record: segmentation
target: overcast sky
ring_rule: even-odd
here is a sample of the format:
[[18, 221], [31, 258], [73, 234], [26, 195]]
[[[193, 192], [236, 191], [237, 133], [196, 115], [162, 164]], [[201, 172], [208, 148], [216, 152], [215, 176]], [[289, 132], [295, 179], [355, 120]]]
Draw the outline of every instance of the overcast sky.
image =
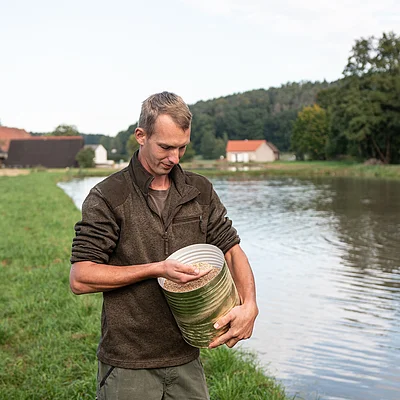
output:
[[109, 0], [0, 0], [0, 120], [3, 126], [16, 127], [35, 132], [49, 132], [62, 123], [74, 125], [83, 133], [101, 133], [113, 136], [138, 120], [142, 101], [151, 94], [165, 90], [176, 92], [189, 104], [222, 96], [261, 88], [278, 87], [287, 82], [335, 80], [340, 78], [355, 40], [392, 31], [400, 35], [400, 0], [322, 0], [318, 1], [294, 0], [285, 1], [255, 0]]

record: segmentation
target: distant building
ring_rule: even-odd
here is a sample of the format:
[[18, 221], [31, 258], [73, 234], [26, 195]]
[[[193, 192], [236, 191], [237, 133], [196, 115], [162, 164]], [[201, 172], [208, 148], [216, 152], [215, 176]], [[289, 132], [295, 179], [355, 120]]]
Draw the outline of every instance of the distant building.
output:
[[110, 160], [107, 159], [107, 151], [102, 144], [90, 144], [90, 145], [86, 145], [83, 147], [93, 149], [95, 156], [94, 158], [95, 166], [100, 166], [98, 167], [105, 166], [110, 166], [114, 165], [114, 161]]
[[8, 156], [5, 162], [6, 167], [32, 168], [40, 166], [48, 168], [54, 168], [77, 167], [78, 164], [75, 158], [77, 154], [84, 146], [84, 141], [82, 136], [31, 136], [30, 138], [24, 139], [14, 139], [10, 141]]
[[278, 149], [271, 143], [264, 140], [229, 140], [227, 144], [226, 150], [227, 156], [227, 160], [231, 162], [247, 162], [251, 161], [256, 162], [270, 162], [274, 161], [279, 160], [280, 154]]
[[23, 129], [13, 128], [8, 127], [0, 126], [0, 163], [7, 158], [10, 142], [11, 140], [16, 139], [22, 139], [31, 137], [31, 135]]

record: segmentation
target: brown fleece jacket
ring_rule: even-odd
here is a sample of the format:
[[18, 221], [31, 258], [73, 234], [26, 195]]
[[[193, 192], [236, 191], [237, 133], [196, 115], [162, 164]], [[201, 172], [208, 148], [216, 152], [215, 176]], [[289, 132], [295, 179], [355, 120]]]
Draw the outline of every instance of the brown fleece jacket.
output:
[[[82, 220], [75, 225], [76, 236], [73, 240], [71, 262], [89, 261], [119, 266], [151, 263], [163, 260], [175, 251], [190, 244], [207, 243], [217, 246], [225, 253], [240, 240], [231, 222], [226, 216], [226, 210], [214, 190], [211, 183], [203, 176], [182, 170], [179, 165], [175, 166], [170, 173], [172, 184], [161, 219], [148, 201], [148, 189], [153, 177], [144, 169], [135, 153], [128, 167], [108, 177], [93, 188], [82, 205]], [[191, 361], [198, 357], [200, 351], [186, 343], [183, 338], [156, 279], [150, 279], [103, 293], [103, 299], [101, 337], [97, 354], [100, 361], [118, 367], [135, 369], [146, 368], [157, 368], [180, 365]]]

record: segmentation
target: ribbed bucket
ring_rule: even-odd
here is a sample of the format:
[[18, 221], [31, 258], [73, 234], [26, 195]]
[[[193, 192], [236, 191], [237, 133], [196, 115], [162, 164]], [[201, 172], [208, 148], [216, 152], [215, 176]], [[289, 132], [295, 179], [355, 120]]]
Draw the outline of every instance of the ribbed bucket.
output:
[[238, 294], [234, 283], [222, 252], [218, 247], [206, 244], [195, 244], [181, 249], [170, 255], [167, 259], [174, 259], [186, 264], [191, 264], [204, 262], [220, 269], [219, 273], [211, 280], [203, 286], [186, 292], [173, 292], [169, 291], [164, 288], [165, 278], [158, 278], [158, 282], [162, 288], [168, 303], [185, 340], [192, 346], [202, 348], [207, 347], [214, 339], [227, 331], [228, 327], [223, 327], [217, 330], [213, 326], [218, 319], [228, 313], [232, 308], [240, 303]]

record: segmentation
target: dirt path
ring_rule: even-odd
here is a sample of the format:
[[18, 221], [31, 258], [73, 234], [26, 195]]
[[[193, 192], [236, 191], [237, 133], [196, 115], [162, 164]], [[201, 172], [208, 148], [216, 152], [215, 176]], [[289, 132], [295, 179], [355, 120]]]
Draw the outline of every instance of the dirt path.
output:
[[0, 176], [13, 176], [22, 175], [26, 175], [30, 173], [30, 170], [26, 169], [20, 169], [0, 168]]

